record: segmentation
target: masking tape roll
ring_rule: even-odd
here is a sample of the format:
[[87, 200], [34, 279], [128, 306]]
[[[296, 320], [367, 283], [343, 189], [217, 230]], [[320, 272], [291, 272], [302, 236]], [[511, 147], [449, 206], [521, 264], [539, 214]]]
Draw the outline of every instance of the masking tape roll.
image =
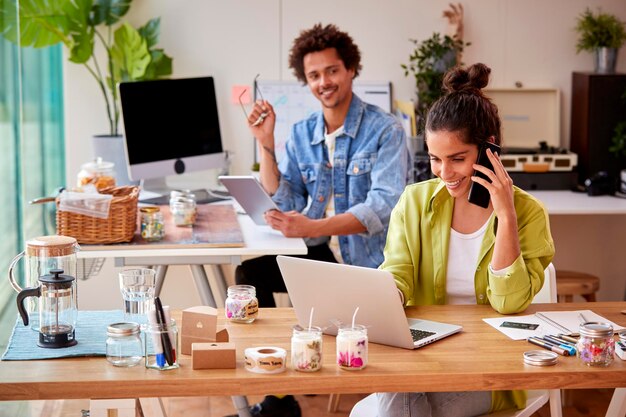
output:
[[263, 374], [274, 374], [284, 372], [286, 368], [286, 350], [278, 347], [256, 347], [254, 348], [246, 348], [244, 352], [245, 369], [251, 372]]

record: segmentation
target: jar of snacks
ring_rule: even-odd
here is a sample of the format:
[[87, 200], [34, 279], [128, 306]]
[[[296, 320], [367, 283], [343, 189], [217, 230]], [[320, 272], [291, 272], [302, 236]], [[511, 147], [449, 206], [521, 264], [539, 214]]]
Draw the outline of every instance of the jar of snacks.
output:
[[141, 235], [144, 240], [149, 241], [157, 241], [162, 239], [165, 234], [164, 219], [159, 207], [150, 206], [150, 207], [140, 207], [141, 219]]
[[195, 221], [197, 213], [196, 203], [194, 199], [185, 197], [176, 197], [170, 199], [170, 209], [174, 223], [177, 226], [184, 227], [193, 225]]
[[256, 297], [256, 290], [254, 286], [246, 285], [235, 285], [229, 287], [227, 291], [227, 297], [225, 303], [225, 311], [227, 319], [234, 322], [247, 323], [252, 323], [258, 315], [258, 301]]
[[580, 324], [579, 329], [580, 337], [576, 345], [577, 355], [587, 366], [608, 366], [613, 360], [615, 348], [615, 342], [613, 338], [613, 328], [610, 324], [601, 322], [589, 322]]
[[97, 191], [107, 187], [112, 187], [116, 185], [114, 166], [114, 162], [107, 162], [98, 157], [95, 161], [89, 162], [81, 165], [81, 169], [77, 176], [77, 186], [80, 188], [88, 184], [92, 184], [96, 187]]

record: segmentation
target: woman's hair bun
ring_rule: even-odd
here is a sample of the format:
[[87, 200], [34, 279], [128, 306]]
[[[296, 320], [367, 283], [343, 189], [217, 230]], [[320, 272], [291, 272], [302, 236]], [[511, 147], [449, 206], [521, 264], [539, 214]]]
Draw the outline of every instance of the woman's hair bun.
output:
[[445, 75], [443, 81], [443, 89], [446, 93], [461, 92], [478, 92], [483, 88], [487, 86], [491, 69], [482, 63], [476, 63], [466, 69], [458, 66], [448, 71]]

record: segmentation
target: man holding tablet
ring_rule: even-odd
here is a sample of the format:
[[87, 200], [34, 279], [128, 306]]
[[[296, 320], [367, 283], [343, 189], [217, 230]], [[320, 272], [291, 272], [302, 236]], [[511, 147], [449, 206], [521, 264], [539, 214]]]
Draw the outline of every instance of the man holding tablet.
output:
[[[308, 250], [307, 258], [376, 268], [381, 264], [390, 214], [406, 184], [409, 158], [404, 131], [395, 118], [378, 107], [362, 102], [352, 91], [352, 82], [361, 69], [360, 52], [350, 36], [333, 25], [318, 25], [301, 32], [294, 42], [290, 52], [289, 64], [299, 81], [307, 84], [322, 106], [322, 110], [295, 124], [286, 143], [286, 153], [278, 165], [274, 151], [274, 129], [276, 116], [270, 102], [258, 99], [248, 118], [250, 130], [258, 142], [260, 150], [260, 176], [263, 187], [272, 197], [281, 211], [268, 211], [265, 216], [268, 224], [288, 237], [301, 237], [306, 239]], [[272, 292], [287, 292], [274, 256], [265, 256], [244, 262], [236, 271], [236, 283], [255, 286], [260, 307], [275, 307]], [[332, 245], [335, 238], [339, 245]]]

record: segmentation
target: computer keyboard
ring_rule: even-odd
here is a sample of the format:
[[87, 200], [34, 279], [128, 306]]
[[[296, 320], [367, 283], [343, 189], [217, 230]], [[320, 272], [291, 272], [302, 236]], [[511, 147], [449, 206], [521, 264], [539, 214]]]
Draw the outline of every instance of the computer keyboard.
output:
[[410, 329], [412, 336], [414, 342], [415, 342], [435, 334], [435, 332], [431, 332], [422, 330], [414, 329]]

